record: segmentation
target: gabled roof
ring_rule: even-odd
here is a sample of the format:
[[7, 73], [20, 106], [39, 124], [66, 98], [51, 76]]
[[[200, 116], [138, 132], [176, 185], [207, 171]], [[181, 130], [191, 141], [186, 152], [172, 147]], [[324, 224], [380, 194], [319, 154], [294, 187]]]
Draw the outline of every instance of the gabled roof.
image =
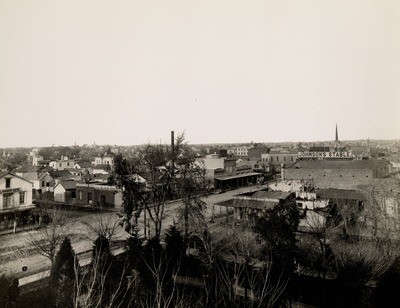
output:
[[117, 155], [115, 154], [111, 151], [111, 148], [107, 148], [109, 149], [103, 154], [101, 154], [95, 157], [102, 157], [100, 158], [109, 157], [114, 157]]
[[54, 171], [49, 171], [50, 176], [54, 178], [58, 178], [71, 176], [71, 173], [67, 170], [52, 170]]
[[0, 170], [0, 178], [2, 178], [6, 176], [7, 175], [12, 175], [10, 176], [15, 177], [17, 178], [25, 181], [31, 184], [32, 184], [32, 182], [28, 180], [16, 175], [13, 173], [5, 171], [1, 172]]
[[60, 185], [64, 187], [65, 190], [72, 190], [76, 189], [76, 182], [74, 181], [60, 181], [56, 186]]
[[25, 166], [21, 166], [21, 167], [14, 170], [17, 173], [23, 173], [38, 172], [44, 168], [45, 167], [40, 166], [24, 165]]
[[78, 162], [74, 165], [78, 165], [82, 168], [90, 168], [92, 167], [92, 163], [90, 162]]

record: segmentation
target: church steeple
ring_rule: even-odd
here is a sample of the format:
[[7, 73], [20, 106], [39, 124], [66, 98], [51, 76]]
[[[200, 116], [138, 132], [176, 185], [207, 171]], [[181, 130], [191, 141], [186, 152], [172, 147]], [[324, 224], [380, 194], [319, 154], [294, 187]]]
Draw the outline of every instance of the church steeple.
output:
[[339, 146], [338, 131], [337, 125], [336, 123], [335, 136], [334, 147], [336, 151], [339, 150]]

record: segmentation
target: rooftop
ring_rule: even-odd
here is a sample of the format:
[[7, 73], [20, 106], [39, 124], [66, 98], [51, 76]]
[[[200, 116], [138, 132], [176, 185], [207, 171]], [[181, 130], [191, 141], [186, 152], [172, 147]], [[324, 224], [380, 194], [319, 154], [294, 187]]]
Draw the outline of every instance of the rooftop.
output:
[[369, 160], [306, 160], [298, 161], [288, 167], [288, 169], [301, 169], [299, 168], [306, 169], [373, 169], [380, 163], [386, 162], [382, 160], [374, 160]]
[[63, 186], [66, 190], [71, 190], [76, 189], [76, 182], [74, 181], [61, 181], [59, 184]]
[[228, 200], [216, 203], [216, 205], [231, 207], [240, 208], [248, 208], [261, 210], [272, 209], [280, 202], [276, 201], [265, 201], [249, 199], [231, 199], [229, 200]]
[[260, 191], [249, 192], [236, 195], [234, 195], [234, 198], [240, 198], [240, 197], [256, 199], [285, 199], [289, 197], [291, 193], [291, 192], [276, 191], [266, 190], [258, 190]]
[[215, 179], [218, 180], [227, 180], [241, 178], [251, 176], [256, 176], [261, 175], [261, 173], [251, 172], [248, 172], [244, 173], [237, 174], [225, 175], [221, 175], [215, 176]]
[[323, 199], [336, 199], [355, 200], [366, 200], [365, 194], [360, 191], [356, 190], [337, 189], [329, 188], [327, 189], [319, 189], [317, 192], [317, 196]]

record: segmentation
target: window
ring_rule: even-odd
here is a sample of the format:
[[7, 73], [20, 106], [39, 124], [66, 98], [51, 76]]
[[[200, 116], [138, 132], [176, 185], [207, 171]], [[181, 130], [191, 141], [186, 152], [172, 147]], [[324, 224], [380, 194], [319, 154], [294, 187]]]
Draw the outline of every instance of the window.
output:
[[83, 194], [81, 190], [80, 192], [79, 190], [78, 195], [79, 200], [82, 200], [83, 196]]
[[11, 178], [7, 178], [5, 179], [6, 181], [6, 188], [10, 188], [11, 186]]
[[89, 191], [87, 195], [88, 199], [88, 203], [91, 204], [92, 204], [92, 193], [90, 192]]
[[20, 192], [19, 197], [19, 201], [20, 205], [25, 204], [25, 192]]
[[101, 195], [100, 202], [101, 200], [101, 206], [104, 206], [106, 201], [106, 196], [105, 195]]
[[4, 193], [3, 196], [3, 208], [5, 209], [10, 208], [13, 204], [13, 193]]
[[291, 160], [293, 163], [294, 159], [293, 156], [291, 156]]
[[285, 163], [287, 158], [285, 155], [284, 158]]
[[277, 155], [276, 160], [279, 161], [279, 156], [278, 157]]
[[45, 186], [45, 182], [43, 180], [41, 186], [44, 187]]
[[47, 182], [46, 185], [46, 187], [49, 187], [50, 186], [50, 182]]
[[67, 162], [67, 166], [70, 166], [70, 164], [71, 163]]

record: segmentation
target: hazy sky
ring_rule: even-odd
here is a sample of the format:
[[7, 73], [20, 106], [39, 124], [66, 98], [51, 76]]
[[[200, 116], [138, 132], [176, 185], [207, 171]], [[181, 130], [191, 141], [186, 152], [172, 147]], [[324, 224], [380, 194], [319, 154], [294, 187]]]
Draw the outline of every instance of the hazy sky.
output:
[[186, 131], [187, 140], [192, 143], [231, 142], [259, 142], [333, 140], [336, 122], [339, 128], [339, 139], [383, 138], [388, 139], [400, 138], [400, 1], [336, 0], [249, 1], [217, 0], [110, 1], [0, 0], [0, 146], [34, 146], [84, 144], [138, 144], [169, 139], [170, 131]]

